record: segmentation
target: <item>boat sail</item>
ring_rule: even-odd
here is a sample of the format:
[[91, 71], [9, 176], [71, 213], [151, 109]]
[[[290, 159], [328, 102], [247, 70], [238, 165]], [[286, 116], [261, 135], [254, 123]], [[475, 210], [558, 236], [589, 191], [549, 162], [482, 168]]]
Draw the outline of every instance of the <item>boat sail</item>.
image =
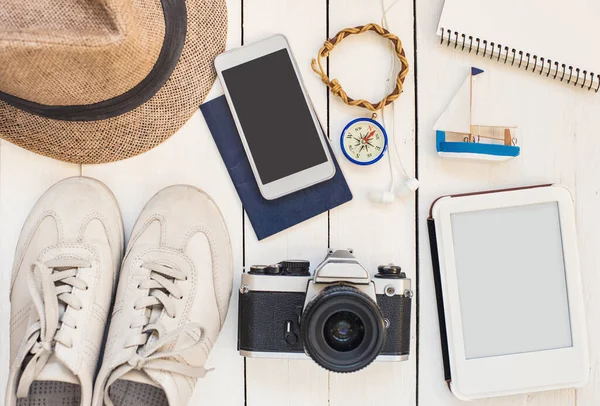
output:
[[484, 74], [483, 70], [473, 67], [469, 75], [444, 112], [438, 120], [434, 127], [436, 131], [436, 148], [439, 156], [446, 158], [475, 159], [482, 160], [504, 161], [520, 155], [520, 148], [517, 144], [516, 131], [518, 127], [507, 125], [491, 125], [485, 123], [489, 118], [488, 112], [483, 112], [474, 98], [474, 89], [477, 85], [477, 76]]

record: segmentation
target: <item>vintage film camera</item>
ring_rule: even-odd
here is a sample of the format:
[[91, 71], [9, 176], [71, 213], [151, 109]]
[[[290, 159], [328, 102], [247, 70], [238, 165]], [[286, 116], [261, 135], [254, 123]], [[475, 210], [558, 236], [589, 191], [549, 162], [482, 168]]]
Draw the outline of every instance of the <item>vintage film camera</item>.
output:
[[397, 265], [380, 265], [374, 279], [370, 274], [354, 257], [351, 250], [328, 251], [326, 257], [311, 276], [308, 261], [285, 261], [269, 266], [252, 266], [249, 272], [243, 274], [239, 295], [238, 348], [241, 355], [248, 357], [303, 358], [307, 355], [324, 368], [336, 372], [353, 372], [364, 368], [374, 360], [383, 361], [405, 361], [409, 354], [411, 307], [411, 282]]

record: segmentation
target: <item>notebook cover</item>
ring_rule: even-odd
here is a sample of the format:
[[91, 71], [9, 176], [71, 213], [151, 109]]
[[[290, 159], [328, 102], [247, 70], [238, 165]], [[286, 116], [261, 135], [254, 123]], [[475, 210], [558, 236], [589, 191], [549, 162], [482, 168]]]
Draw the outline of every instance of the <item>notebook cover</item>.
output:
[[327, 144], [336, 169], [336, 174], [331, 179], [274, 200], [266, 200], [261, 195], [228, 105], [224, 95], [200, 105], [200, 108], [231, 178], [258, 239], [261, 240], [338, 206], [351, 200], [352, 194], [337, 161], [329, 143]]
[[600, 17], [600, 2], [585, 0], [570, 0], [567, 7], [553, 6], [546, 0], [508, 0], [500, 1], [462, 0], [445, 0], [437, 31], [442, 43], [447, 46], [520, 68], [573, 85], [597, 92], [600, 88], [600, 54], [591, 48], [591, 38], [597, 38], [597, 22]]

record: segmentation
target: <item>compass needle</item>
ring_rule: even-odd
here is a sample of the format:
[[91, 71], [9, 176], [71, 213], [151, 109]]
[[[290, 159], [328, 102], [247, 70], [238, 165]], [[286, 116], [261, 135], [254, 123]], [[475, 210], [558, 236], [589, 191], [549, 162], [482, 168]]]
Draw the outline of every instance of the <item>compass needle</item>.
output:
[[[344, 129], [340, 139], [342, 151], [351, 162], [361, 165], [370, 165], [380, 160], [386, 151], [388, 139], [384, 129], [379, 123], [372, 119], [364, 118], [360, 118], [350, 122]], [[352, 136], [342, 136], [352, 134]]]

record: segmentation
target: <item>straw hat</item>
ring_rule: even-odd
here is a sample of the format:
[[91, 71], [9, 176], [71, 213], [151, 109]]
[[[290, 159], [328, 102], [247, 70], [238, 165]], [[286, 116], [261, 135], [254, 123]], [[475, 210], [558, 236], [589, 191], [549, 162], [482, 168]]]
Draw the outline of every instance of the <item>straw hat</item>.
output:
[[79, 163], [100, 163], [118, 160], [139, 154], [156, 146], [177, 131], [197, 109], [211, 88], [215, 78], [213, 63], [215, 57], [224, 50], [227, 30], [227, 12], [224, 0], [0, 0], [0, 137], [35, 152], [65, 161]]

